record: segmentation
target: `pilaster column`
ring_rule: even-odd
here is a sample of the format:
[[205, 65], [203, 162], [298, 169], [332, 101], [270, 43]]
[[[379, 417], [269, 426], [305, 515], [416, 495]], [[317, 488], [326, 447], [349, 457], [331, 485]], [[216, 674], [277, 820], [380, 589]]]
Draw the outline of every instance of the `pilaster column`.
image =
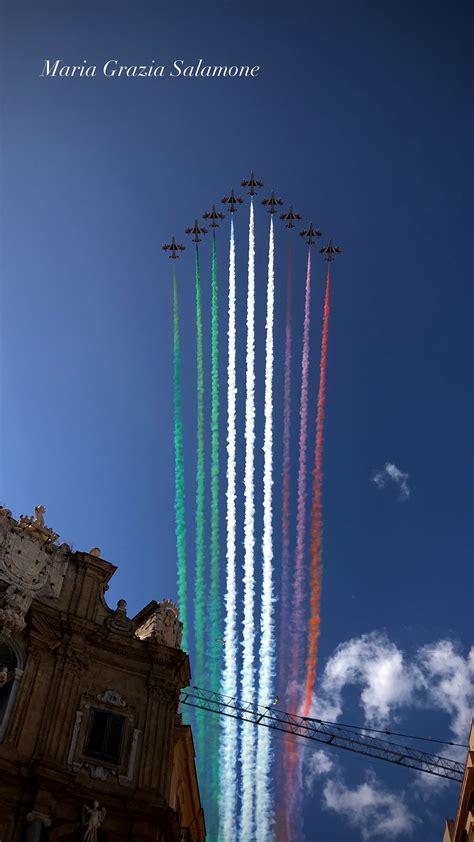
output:
[[51, 827], [51, 819], [48, 815], [38, 811], [34, 810], [27, 814], [26, 818], [28, 825], [27, 823], [25, 834], [25, 842], [40, 842], [42, 827]]

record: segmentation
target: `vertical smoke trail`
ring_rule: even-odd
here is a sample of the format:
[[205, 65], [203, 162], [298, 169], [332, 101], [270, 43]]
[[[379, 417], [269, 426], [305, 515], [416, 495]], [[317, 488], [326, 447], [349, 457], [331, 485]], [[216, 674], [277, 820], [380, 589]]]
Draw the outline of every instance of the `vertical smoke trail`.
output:
[[[196, 244], [196, 332], [197, 342], [196, 346], [197, 366], [197, 461], [196, 484], [196, 553], [194, 623], [196, 656], [195, 665], [195, 679], [197, 686], [204, 686], [205, 656], [205, 594], [204, 571], [204, 384], [203, 361], [203, 340], [200, 273], [198, 248]], [[197, 725], [197, 738], [198, 762], [203, 765], [204, 753], [204, 714], [199, 709], [196, 713]]]
[[[243, 631], [243, 658], [241, 676], [241, 697], [253, 702], [255, 698], [254, 643], [255, 632], [254, 625], [254, 487], [255, 389], [255, 323], [255, 245], [253, 200], [251, 200], [249, 226], [247, 317], [246, 377], [244, 493], [245, 503], [244, 526], [244, 604]], [[256, 736], [254, 726], [244, 722], [241, 727], [241, 749], [242, 791], [240, 827], [240, 842], [251, 842], [254, 837], [255, 818], [254, 813], [254, 792]]]
[[173, 278], [173, 354], [174, 376], [174, 436], [175, 458], [175, 510], [178, 574], [178, 591], [180, 614], [180, 618], [183, 624], [183, 634], [182, 647], [186, 652], [188, 647], [187, 633], [188, 629], [187, 618], [187, 590], [186, 567], [186, 545], [184, 503], [183, 439], [182, 426], [181, 391], [181, 369], [178, 300], [176, 278], [175, 272]]
[[[210, 689], [217, 692], [219, 688], [222, 649], [220, 641], [220, 566], [219, 523], [219, 358], [218, 348], [219, 330], [217, 267], [215, 230], [212, 242], [211, 306], [211, 535], [209, 625], [209, 669]], [[211, 799], [208, 806], [206, 818], [209, 840], [218, 840], [219, 768], [219, 723], [212, 717], [208, 722], [210, 742], [210, 781]]]
[[[304, 622], [304, 564], [305, 542], [306, 506], [307, 446], [308, 388], [309, 368], [310, 307], [311, 285], [311, 261], [310, 248], [308, 250], [303, 338], [300, 414], [299, 461], [297, 492], [297, 506], [295, 572], [293, 599], [293, 614], [290, 635], [292, 657], [289, 670], [290, 692], [293, 696], [294, 686], [301, 677], [299, 673], [302, 665], [302, 630]], [[295, 701], [293, 697], [292, 704], [291, 710], [295, 710]]]
[[[283, 429], [282, 492], [282, 566], [280, 608], [280, 630], [278, 660], [278, 688], [285, 687], [288, 676], [288, 662], [287, 629], [290, 601], [289, 595], [290, 577], [290, 488], [291, 466], [291, 371], [292, 349], [292, 265], [291, 236], [288, 240], [288, 271], [285, 340], [284, 380]], [[278, 766], [278, 809], [277, 832], [278, 839], [283, 842], [284, 837], [283, 832], [285, 824], [286, 777], [284, 763], [280, 762]], [[284, 757], [284, 745], [281, 752]]]
[[330, 302], [330, 265], [328, 264], [325, 298], [320, 367], [320, 378], [317, 411], [315, 458], [313, 477], [313, 494], [311, 520], [311, 558], [310, 581], [310, 616], [308, 628], [308, 645], [307, 666], [303, 715], [308, 716], [310, 711], [316, 676], [318, 645], [320, 630], [320, 600], [321, 584], [322, 516], [323, 449], [327, 361], [328, 337]]
[[[224, 646], [224, 664], [222, 680], [222, 694], [234, 697], [238, 695], [237, 654], [236, 579], [236, 420], [236, 299], [235, 248], [233, 218], [231, 218], [229, 266], [228, 319], [228, 337], [227, 398], [228, 402], [227, 417], [227, 495], [226, 580]], [[220, 832], [219, 839], [223, 842], [235, 842], [237, 835], [237, 778], [236, 773], [238, 745], [238, 723], [236, 719], [222, 716], [221, 729]]]
[[[274, 623], [274, 588], [272, 519], [273, 449], [273, 361], [274, 281], [274, 240], [273, 217], [271, 217], [270, 226], [268, 268], [266, 330], [264, 414], [265, 418], [264, 433], [263, 508], [263, 524], [262, 555], [263, 559], [261, 615], [260, 628], [261, 633], [259, 657], [259, 687], [258, 700], [260, 705], [268, 706], [273, 703], [274, 689], [275, 654]], [[271, 730], [261, 727], [258, 731], [256, 772], [256, 842], [265, 842], [272, 838], [274, 822], [271, 775], [272, 755]]]
[[287, 655], [287, 645], [285, 624], [289, 615], [290, 535], [289, 537], [290, 517], [290, 487], [291, 465], [290, 440], [291, 422], [291, 374], [292, 318], [291, 310], [292, 290], [292, 275], [291, 242], [289, 238], [288, 251], [288, 274], [285, 342], [284, 381], [283, 432], [283, 459], [282, 482], [282, 577], [280, 611], [281, 624], [279, 650], [279, 663], [278, 686], [282, 687], [286, 685], [288, 664]]
[[[299, 706], [298, 684], [304, 678], [301, 674], [303, 667], [303, 640], [305, 583], [304, 578], [305, 569], [304, 564], [305, 544], [306, 505], [307, 451], [308, 382], [309, 378], [310, 299], [311, 295], [311, 256], [309, 247], [308, 251], [303, 338], [300, 414], [299, 461], [297, 491], [297, 509], [295, 571], [292, 607], [292, 621], [290, 629], [290, 647], [291, 657], [288, 673], [289, 679], [288, 683], [289, 691], [287, 698], [288, 709], [292, 712], [296, 712]], [[292, 825], [297, 821], [296, 811], [299, 785], [297, 771], [298, 770], [299, 746], [292, 742], [288, 742], [285, 747], [284, 766], [286, 780], [284, 796], [286, 827], [280, 822], [279, 839], [291, 839], [294, 835]]]

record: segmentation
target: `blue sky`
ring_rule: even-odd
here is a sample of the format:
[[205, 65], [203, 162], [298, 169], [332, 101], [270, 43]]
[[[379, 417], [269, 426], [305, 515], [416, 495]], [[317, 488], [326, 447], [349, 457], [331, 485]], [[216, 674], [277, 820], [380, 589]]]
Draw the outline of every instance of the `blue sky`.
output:
[[[1, 500], [18, 515], [45, 503], [48, 524], [80, 550], [99, 545], [105, 558], [120, 566], [109, 591], [110, 604], [125, 596], [132, 614], [153, 597], [176, 597], [173, 496], [171, 265], [160, 248], [252, 170], [344, 248], [334, 272], [329, 354], [324, 498], [325, 528], [321, 671], [342, 643], [376, 633], [402, 651], [409, 675], [423, 647], [447, 639], [467, 658], [471, 637], [469, 599], [472, 594], [472, 288], [468, 250], [469, 95], [468, 91], [468, 4], [337, 2], [331, 4], [241, 3], [216, 7], [156, 2], [2, 2], [2, 49], [1, 75], [2, 263], [1, 350], [2, 415]], [[101, 66], [110, 58], [125, 64], [170, 64], [178, 57], [191, 65], [202, 57], [206, 63], [260, 65], [255, 79], [171, 79], [39, 78], [45, 58]], [[192, 252], [189, 248], [179, 265], [183, 353], [186, 481], [189, 501], [193, 498], [195, 381]], [[412, 685], [403, 709], [388, 708], [403, 730], [449, 737], [453, 716], [448, 705], [421, 698]], [[278, 229], [277, 251], [275, 421], [276, 499], [280, 460], [285, 284], [285, 229]], [[305, 826], [336, 842], [346, 837], [349, 818], [325, 807], [320, 776], [305, 805]], [[455, 812], [456, 790], [452, 787], [427, 801], [407, 793], [426, 837], [441, 835], [444, 817]], [[318, 263], [313, 300], [310, 437], [314, 426], [324, 267]], [[264, 328], [266, 214], [260, 208], [257, 218], [257, 321]], [[237, 217], [239, 324], [245, 313], [246, 210]], [[371, 477], [390, 462], [409, 475], [410, 497], [402, 503], [394, 482], [379, 489]], [[364, 722], [361, 694], [365, 679], [361, 673], [344, 692], [344, 718]], [[345, 785], [357, 789], [365, 780], [368, 766], [362, 759], [337, 757]], [[302, 324], [305, 249], [299, 245], [295, 259], [294, 326]], [[398, 797], [411, 787], [412, 773], [376, 768], [378, 780]], [[218, 238], [222, 312], [226, 303], [225, 265], [228, 231], [221, 228]], [[299, 376], [302, 331], [295, 326], [294, 384]], [[263, 344], [257, 347], [257, 387], [262, 401]], [[238, 371], [239, 396], [244, 398], [243, 332]], [[209, 284], [204, 285], [204, 311], [209, 314]], [[257, 434], [263, 430], [261, 403], [257, 409]], [[208, 242], [202, 249], [203, 266], [210, 259]], [[294, 432], [299, 410], [294, 392]], [[354, 836], [362, 838], [364, 816]], [[278, 557], [278, 498], [275, 524]]]

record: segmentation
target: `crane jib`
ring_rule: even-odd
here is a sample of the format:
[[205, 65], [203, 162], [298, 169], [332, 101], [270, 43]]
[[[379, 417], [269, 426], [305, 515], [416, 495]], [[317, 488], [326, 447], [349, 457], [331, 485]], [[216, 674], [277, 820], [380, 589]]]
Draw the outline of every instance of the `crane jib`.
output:
[[358, 733], [350, 728], [314, 719], [305, 718], [276, 709], [271, 705], [267, 707], [245, 702], [216, 693], [193, 687], [182, 691], [180, 695], [181, 703], [195, 708], [259, 725], [345, 750], [454, 781], [463, 782], [464, 764], [442, 756], [428, 753], [411, 746], [407, 746], [367, 735], [362, 732]]

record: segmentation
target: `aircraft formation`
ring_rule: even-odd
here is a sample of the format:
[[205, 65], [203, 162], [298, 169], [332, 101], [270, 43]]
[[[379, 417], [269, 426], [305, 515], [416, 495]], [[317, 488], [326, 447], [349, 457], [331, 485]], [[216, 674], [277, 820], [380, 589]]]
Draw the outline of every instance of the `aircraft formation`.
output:
[[[229, 195], [222, 198], [221, 203], [225, 205], [229, 213], [233, 214], [238, 210], [238, 206], [244, 203], [244, 198], [235, 195], [233, 188]], [[211, 210], [202, 214], [203, 219], [207, 221], [209, 226], [215, 229], [225, 217], [225, 214], [217, 210], [214, 203]], [[257, 195], [257, 190], [264, 186], [263, 181], [256, 179], [252, 171], [249, 178], [241, 180], [241, 187], [249, 188], [246, 192], [252, 197]], [[284, 205], [283, 199], [276, 197], [273, 189], [270, 196], [261, 201], [271, 215], [276, 214], [279, 208]], [[209, 232], [206, 227], [200, 227], [196, 218], [194, 225], [185, 229], [185, 233], [192, 236], [192, 242], [197, 243], [202, 242], [201, 237]], [[169, 258], [174, 260], [179, 258], [181, 252], [185, 250], [185, 246], [176, 242], [174, 235], [170, 243], [166, 243], [161, 247], [165, 251], [170, 252]], [[311, 247], [322, 234], [310, 223], [309, 227], [300, 231], [300, 236], [306, 238], [304, 243]], [[301, 215], [293, 211], [292, 205], [286, 213], [280, 214], [280, 219], [285, 222], [288, 229], [292, 229], [296, 227], [295, 223], [302, 219]], [[332, 262], [336, 254], [341, 254], [341, 249], [333, 245], [330, 238], [328, 244], [318, 250], [325, 256], [325, 260]]]

